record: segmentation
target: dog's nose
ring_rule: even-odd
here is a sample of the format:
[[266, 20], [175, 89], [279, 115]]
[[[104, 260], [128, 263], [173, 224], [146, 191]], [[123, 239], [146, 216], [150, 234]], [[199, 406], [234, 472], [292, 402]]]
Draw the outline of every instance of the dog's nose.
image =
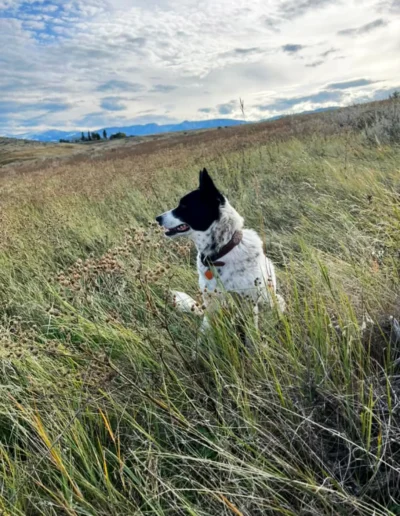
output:
[[159, 225], [162, 225], [162, 219], [163, 219], [162, 215], [158, 216], [157, 216], [155, 220], [157, 221]]

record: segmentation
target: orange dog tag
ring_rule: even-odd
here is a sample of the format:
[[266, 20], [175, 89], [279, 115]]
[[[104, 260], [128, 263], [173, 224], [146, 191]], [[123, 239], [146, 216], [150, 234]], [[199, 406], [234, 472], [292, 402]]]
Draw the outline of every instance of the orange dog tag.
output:
[[208, 280], [212, 280], [214, 276], [212, 271], [209, 269], [205, 272], [205, 276]]

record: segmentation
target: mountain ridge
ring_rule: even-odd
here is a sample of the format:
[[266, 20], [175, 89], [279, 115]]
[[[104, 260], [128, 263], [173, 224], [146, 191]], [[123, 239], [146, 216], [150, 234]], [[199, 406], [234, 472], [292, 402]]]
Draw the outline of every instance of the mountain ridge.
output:
[[[234, 119], [214, 119], [202, 121], [186, 121], [175, 124], [160, 124], [154, 123], [123, 126], [104, 127], [91, 132], [95, 132], [101, 135], [105, 129], [109, 136], [118, 132], [122, 132], [129, 136], [147, 136], [164, 133], [195, 130], [216, 128], [220, 126], [234, 126], [246, 124], [248, 122]], [[47, 142], [57, 142], [61, 139], [72, 140], [80, 139], [82, 131], [62, 131], [51, 129], [46, 131], [35, 133], [35, 132], [16, 135], [6, 135], [10, 137]], [[82, 132], [86, 135], [87, 131]]]
[[[122, 132], [128, 136], [149, 136], [159, 134], [215, 128], [222, 127], [231, 127], [253, 123], [271, 121], [284, 117], [293, 115], [293, 114], [287, 114], [278, 115], [257, 121], [249, 122], [242, 120], [225, 118], [193, 121], [186, 120], [182, 122], [174, 124], [159, 124], [155, 123], [141, 124], [137, 124], [125, 126], [118, 126], [104, 127], [90, 132], [98, 133], [102, 136], [105, 129], [109, 138], [114, 133]], [[82, 131], [62, 131], [55, 129], [51, 129], [41, 132], [30, 132], [18, 135], [10, 134], [1, 135], [5, 137], [37, 141], [42, 142], [59, 142], [61, 139], [73, 141], [80, 140]], [[328, 107], [297, 113], [295, 115], [309, 114], [338, 109], [335, 105]], [[83, 131], [84, 136], [87, 136], [87, 131]]]

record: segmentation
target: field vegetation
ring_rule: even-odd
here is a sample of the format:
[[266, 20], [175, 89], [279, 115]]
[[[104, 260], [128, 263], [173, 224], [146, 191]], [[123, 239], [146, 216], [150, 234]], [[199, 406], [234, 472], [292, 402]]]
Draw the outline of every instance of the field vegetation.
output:
[[[400, 318], [399, 290], [400, 208], [400, 102], [395, 99], [321, 114], [290, 117], [271, 122], [132, 143], [119, 140], [94, 156], [82, 152], [58, 159], [51, 157], [0, 168], [0, 512], [5, 515], [140, 515], [242, 516], [400, 515], [400, 339], [395, 320]], [[181, 195], [196, 186], [199, 169], [205, 166], [247, 223], [263, 236], [268, 254], [276, 263], [281, 291], [288, 305], [286, 314], [264, 313], [259, 335], [254, 334], [252, 350], [244, 347], [230, 319], [222, 314], [211, 335], [198, 340], [200, 320], [190, 314], [177, 314], [166, 300], [170, 287], [198, 296], [194, 249], [185, 241], [167, 241], [152, 222], [156, 215], [174, 206]]]

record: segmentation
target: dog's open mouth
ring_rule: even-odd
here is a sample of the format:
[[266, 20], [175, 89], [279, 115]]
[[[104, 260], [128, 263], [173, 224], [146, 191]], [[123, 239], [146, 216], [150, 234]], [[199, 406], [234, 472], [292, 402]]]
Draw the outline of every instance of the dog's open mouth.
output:
[[175, 227], [176, 228], [166, 229], [165, 234], [166, 236], [170, 237], [180, 233], [184, 233], [188, 231], [190, 228], [190, 226], [186, 224], [182, 224]]

